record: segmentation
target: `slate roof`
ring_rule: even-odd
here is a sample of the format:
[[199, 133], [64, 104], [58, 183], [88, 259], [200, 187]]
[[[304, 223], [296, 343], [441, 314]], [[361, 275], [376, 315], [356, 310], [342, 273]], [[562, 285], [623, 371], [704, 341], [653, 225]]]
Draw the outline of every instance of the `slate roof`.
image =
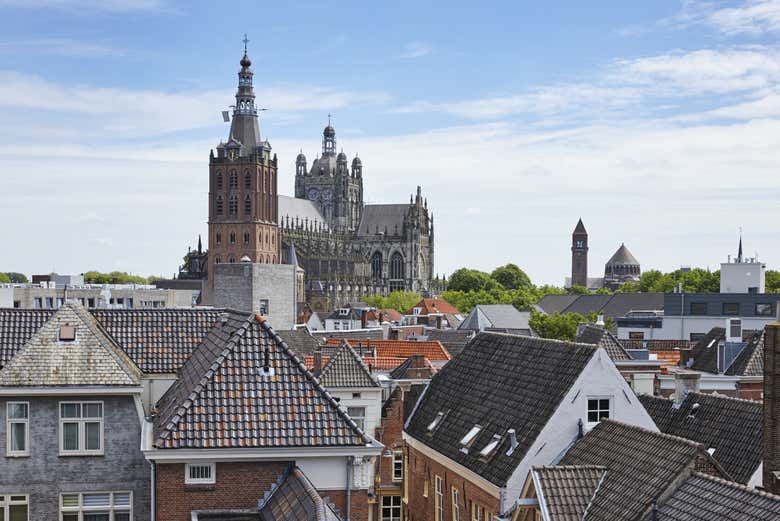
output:
[[638, 266], [640, 264], [635, 257], [631, 253], [623, 242], [618, 249], [613, 255], [606, 263], [607, 266], [614, 265], [634, 265]]
[[423, 355], [418, 354], [410, 357], [390, 372], [389, 377], [394, 380], [419, 379], [430, 379], [437, 372], [429, 360]]
[[259, 518], [263, 521], [341, 521], [341, 517], [337, 513], [335, 507], [323, 500], [307, 476], [297, 467], [289, 467], [280, 477], [278, 481], [258, 504], [259, 510]]
[[[256, 315], [247, 317], [231, 312], [225, 324], [212, 330], [203, 343], [181, 369], [180, 376], [158, 403], [159, 412], [154, 421], [155, 444], [156, 448], [223, 448], [268, 447], [359, 446], [371, 441], [344, 412], [264, 319]], [[266, 361], [272, 372], [265, 372]]]
[[477, 305], [472, 310], [464, 319], [458, 327], [461, 330], [469, 330], [482, 331], [489, 328], [520, 330], [530, 330], [529, 322], [530, 312], [524, 312], [518, 311], [512, 304], [491, 304], [487, 305]]
[[391, 235], [402, 233], [404, 220], [412, 205], [408, 204], [368, 204], [364, 206], [360, 224], [357, 231], [357, 236], [375, 236], [377, 232], [382, 233], [386, 232]]
[[198, 309], [119, 310], [95, 309], [90, 311], [105, 330], [128, 355], [144, 373], [157, 373], [168, 374], [177, 372], [203, 340], [207, 334], [218, 321], [223, 309]]
[[[360, 351], [362, 346], [364, 353], [364, 358], [369, 358], [365, 351], [376, 353], [377, 357], [388, 357], [405, 359], [416, 354], [422, 354], [433, 362], [450, 360], [451, 356], [439, 341], [387, 340], [378, 340], [369, 342], [361, 341], [347, 340], [356, 350]], [[341, 345], [341, 341], [337, 339], [328, 339], [325, 345], [329, 347], [336, 347]]]
[[5, 366], [21, 347], [25, 345], [49, 318], [54, 314], [54, 310], [41, 310], [0, 308], [0, 367]]
[[577, 299], [580, 295], [569, 295], [567, 294], [557, 295], [558, 294], [544, 295], [536, 304], [536, 307], [540, 309], [544, 312], [551, 315], [555, 313], [563, 313], [565, 309]]
[[594, 344], [605, 349], [612, 360], [617, 361], [631, 360], [631, 356], [626, 352], [621, 343], [614, 335], [603, 327], [587, 323], [581, 324], [575, 341], [579, 343]]
[[706, 449], [715, 448], [713, 456], [736, 482], [747, 484], [762, 461], [763, 410], [761, 402], [743, 400], [712, 394], [689, 393], [678, 408], [673, 407], [675, 401], [663, 398], [641, 395], [639, 399], [658, 427], [662, 432], [689, 439], [702, 444]]
[[[763, 331], [743, 330], [742, 334], [743, 340], [746, 344], [743, 349], [724, 373], [733, 376], [763, 376]], [[690, 369], [709, 373], [718, 374], [718, 344], [725, 340], [725, 328], [715, 326], [692, 348], [690, 355], [694, 361]]]
[[415, 308], [421, 308], [420, 315], [437, 314], [453, 314], [455, 315], [460, 314], [460, 311], [448, 302], [446, 300], [440, 299], [425, 298], [410, 308], [406, 313], [408, 315], [412, 315]]
[[581, 295], [564, 310], [563, 313], [578, 313], [585, 316], [592, 312], [599, 313], [608, 303], [612, 299], [613, 295], [591, 294]]
[[[443, 367], [431, 381], [406, 430], [409, 435], [495, 484], [504, 485], [597, 349], [595, 346], [545, 339], [493, 333], [479, 333], [458, 356]], [[466, 455], [461, 451], [460, 441], [476, 424], [482, 427]], [[481, 458], [479, 453], [495, 436], [501, 436], [501, 442], [489, 458]], [[518, 434], [518, 445], [511, 455], [505, 455], [510, 441], [505, 432], [513, 427]], [[433, 431], [427, 429], [439, 414], [443, 415]]]
[[301, 222], [307, 219], [310, 223], [314, 221], [320, 223], [325, 229], [329, 228], [327, 222], [323, 217], [318, 208], [313, 202], [307, 199], [298, 198], [282, 195], [278, 195], [278, 214], [280, 223], [285, 222], [288, 216], [291, 224], [295, 222], [296, 216]]
[[460, 353], [467, 344], [470, 339], [474, 336], [475, 332], [470, 330], [445, 329], [425, 329], [424, 335], [427, 336], [428, 340], [439, 341], [454, 358]]
[[[138, 386], [140, 379], [140, 371], [120, 348], [104, 333], [92, 315], [79, 304], [66, 304], [54, 313], [0, 371], [0, 386]], [[59, 341], [60, 328], [67, 325], [75, 328], [75, 339], [71, 341]]]
[[285, 342], [301, 359], [319, 349], [320, 345], [318, 340], [304, 328], [300, 328], [292, 330], [282, 330], [277, 332], [278, 334]]
[[543, 500], [551, 519], [558, 521], [581, 521], [590, 502], [608, 470], [602, 466], [561, 466], [536, 466], [532, 468], [534, 482], [537, 497]]
[[536, 307], [548, 314], [573, 312], [577, 312], [585, 316], [592, 312], [611, 318], [622, 317], [631, 311], [648, 310], [664, 310], [664, 293], [652, 292], [650, 293], [615, 293], [611, 295], [547, 295], [543, 297], [536, 303]]
[[575, 442], [560, 461], [560, 465], [599, 465], [607, 468], [606, 474], [587, 511], [585, 519], [595, 521], [632, 520], [641, 518], [661, 493], [665, 491], [681, 476], [693, 469], [697, 458], [705, 458], [717, 468], [717, 464], [706, 453], [703, 446], [686, 439], [656, 432], [610, 420], [603, 420], [582, 438]]
[[327, 388], [344, 388], [359, 387], [363, 388], [374, 387], [380, 387], [379, 383], [365, 364], [361, 358], [345, 340], [340, 347], [330, 358], [322, 369], [318, 377], [321, 384]]
[[[780, 519], [780, 497], [748, 487], [700, 473], [695, 472], [682, 483], [657, 511], [656, 521], [732, 521], [736, 520], [769, 521]], [[647, 515], [647, 521], [652, 520], [652, 515]]]

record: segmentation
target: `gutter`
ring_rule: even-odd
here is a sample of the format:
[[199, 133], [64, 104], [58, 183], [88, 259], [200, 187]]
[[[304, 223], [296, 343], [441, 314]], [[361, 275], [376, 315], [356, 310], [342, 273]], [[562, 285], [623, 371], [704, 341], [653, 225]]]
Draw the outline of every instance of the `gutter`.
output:
[[347, 464], [346, 473], [346, 520], [349, 521], [351, 520], [351, 493], [352, 471], [352, 466], [354, 458], [353, 456], [346, 457], [346, 466]]
[[150, 461], [151, 466], [150, 505], [150, 521], [155, 521], [156, 517], [156, 498], [155, 494], [156, 486], [156, 465], [154, 461]]

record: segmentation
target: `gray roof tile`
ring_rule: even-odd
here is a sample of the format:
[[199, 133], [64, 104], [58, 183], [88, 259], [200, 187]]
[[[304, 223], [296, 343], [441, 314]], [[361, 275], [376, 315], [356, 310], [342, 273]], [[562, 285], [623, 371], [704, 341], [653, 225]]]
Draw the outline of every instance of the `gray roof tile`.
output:
[[322, 369], [318, 377], [321, 384], [326, 388], [344, 388], [359, 387], [363, 388], [374, 387], [380, 387], [379, 383], [373, 375], [362, 359], [346, 341], [343, 341], [340, 347], [329, 358], [327, 363]]
[[537, 491], [537, 497], [542, 497], [551, 518], [556, 521], [581, 521], [586, 510], [604, 477], [607, 471], [606, 467], [600, 466], [571, 466], [562, 465], [558, 466], [539, 466], [533, 467], [534, 481]]
[[341, 521], [341, 517], [337, 513], [335, 508], [332, 504], [328, 504], [320, 495], [306, 475], [297, 467], [290, 467], [273, 486], [259, 505], [259, 518], [263, 521]]
[[5, 366], [8, 362], [30, 339], [53, 314], [55, 310], [41, 310], [0, 308], [0, 367]]
[[594, 344], [605, 349], [610, 357], [613, 361], [624, 360], [631, 360], [631, 356], [626, 352], [621, 343], [614, 335], [603, 327], [588, 323], [586, 324], [580, 324], [579, 330], [577, 334], [576, 341], [580, 343]]

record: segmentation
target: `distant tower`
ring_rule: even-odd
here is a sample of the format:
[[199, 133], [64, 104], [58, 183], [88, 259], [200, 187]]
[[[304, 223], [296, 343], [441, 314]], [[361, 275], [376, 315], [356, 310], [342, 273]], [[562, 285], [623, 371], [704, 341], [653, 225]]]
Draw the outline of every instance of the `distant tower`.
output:
[[587, 275], [588, 235], [581, 218], [575, 228], [572, 235], [572, 245], [571, 249], [572, 253], [572, 268], [571, 285], [587, 287]]

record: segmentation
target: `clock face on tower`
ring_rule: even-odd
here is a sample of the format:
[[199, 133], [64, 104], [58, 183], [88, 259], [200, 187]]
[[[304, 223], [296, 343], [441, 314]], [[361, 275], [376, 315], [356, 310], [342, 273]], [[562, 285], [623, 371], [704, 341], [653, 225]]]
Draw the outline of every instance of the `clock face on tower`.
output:
[[317, 199], [319, 194], [318, 190], [314, 188], [313, 188], [308, 191], [308, 199], [313, 201]]

